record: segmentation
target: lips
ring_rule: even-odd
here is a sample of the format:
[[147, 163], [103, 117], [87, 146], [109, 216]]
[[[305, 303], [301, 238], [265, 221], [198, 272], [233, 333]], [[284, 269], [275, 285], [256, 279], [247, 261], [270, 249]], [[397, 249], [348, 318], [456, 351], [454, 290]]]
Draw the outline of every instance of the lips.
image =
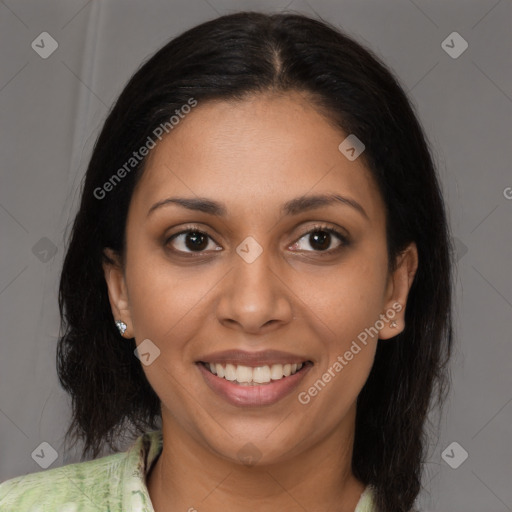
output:
[[307, 357], [273, 350], [253, 353], [239, 350], [231, 350], [203, 355], [196, 365], [209, 388], [226, 401], [236, 406], [257, 406], [270, 405], [282, 399], [298, 386], [313, 364]]
[[294, 354], [275, 350], [269, 350], [258, 352], [250, 352], [239, 350], [229, 350], [202, 355], [196, 362], [210, 363], [229, 364], [246, 366], [250, 367], [269, 366], [276, 364], [301, 364], [310, 359], [307, 356]]

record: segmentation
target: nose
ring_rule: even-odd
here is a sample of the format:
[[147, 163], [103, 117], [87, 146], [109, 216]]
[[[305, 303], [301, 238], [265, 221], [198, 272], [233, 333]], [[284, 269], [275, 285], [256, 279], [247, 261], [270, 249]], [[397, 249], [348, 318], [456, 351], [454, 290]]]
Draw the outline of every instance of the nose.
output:
[[279, 270], [272, 268], [268, 251], [264, 250], [260, 256], [250, 263], [235, 254], [232, 269], [223, 281], [217, 308], [217, 317], [220, 323], [227, 327], [254, 334], [269, 332], [290, 322], [293, 317], [292, 297], [294, 293], [286, 285], [285, 281]]

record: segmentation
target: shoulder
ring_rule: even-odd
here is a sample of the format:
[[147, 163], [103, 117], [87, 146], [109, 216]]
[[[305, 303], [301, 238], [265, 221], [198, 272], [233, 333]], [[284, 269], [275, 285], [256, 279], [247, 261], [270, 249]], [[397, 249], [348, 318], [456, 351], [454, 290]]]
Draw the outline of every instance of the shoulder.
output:
[[36, 473], [31, 473], [8, 480], [0, 485], [0, 512], [96, 512], [103, 510], [129, 512], [133, 510], [152, 510], [150, 499], [145, 483], [145, 476], [162, 449], [162, 431], [144, 432], [127, 451], [107, 456], [90, 461], [72, 464]]
[[41, 512], [49, 510], [56, 512], [96, 511], [104, 508], [104, 497], [108, 496], [114, 500], [121, 495], [119, 487], [125, 453], [119, 453], [90, 461], [77, 463], [16, 477], [6, 481], [0, 485], [0, 511], [5, 512]]
[[365, 489], [361, 495], [354, 512], [376, 512], [375, 499], [375, 488], [371, 485], [367, 485]]

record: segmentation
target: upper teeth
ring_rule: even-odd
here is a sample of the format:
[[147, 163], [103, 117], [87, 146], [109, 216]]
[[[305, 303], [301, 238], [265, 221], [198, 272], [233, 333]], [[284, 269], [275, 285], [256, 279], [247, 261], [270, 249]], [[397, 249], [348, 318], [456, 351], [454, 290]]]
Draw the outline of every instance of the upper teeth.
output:
[[235, 381], [239, 383], [268, 383], [272, 380], [279, 380], [285, 377], [292, 375], [302, 368], [303, 363], [297, 364], [276, 364], [269, 366], [268, 365], [256, 367], [251, 367], [240, 365], [212, 363], [206, 363], [207, 368], [216, 375], [230, 381]]

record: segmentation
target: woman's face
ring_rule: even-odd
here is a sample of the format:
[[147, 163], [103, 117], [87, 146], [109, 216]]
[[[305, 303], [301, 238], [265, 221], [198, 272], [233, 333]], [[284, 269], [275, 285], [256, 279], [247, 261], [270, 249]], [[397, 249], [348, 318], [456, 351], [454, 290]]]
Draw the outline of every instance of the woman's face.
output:
[[[129, 324], [125, 337], [135, 337], [147, 378], [162, 402], [163, 426], [184, 433], [199, 446], [230, 461], [258, 459], [269, 464], [299, 454], [336, 432], [351, 433], [355, 415], [355, 401], [371, 370], [378, 339], [390, 338], [403, 330], [404, 306], [417, 263], [414, 245], [393, 275], [388, 274], [384, 203], [361, 157], [351, 161], [337, 147], [348, 136], [333, 127], [298, 92], [281, 96], [259, 95], [242, 102], [201, 102], [151, 151], [145, 171], [133, 195], [127, 219], [125, 271], [105, 266], [114, 317]], [[209, 370], [203, 363], [216, 363]], [[343, 198], [325, 201], [326, 196]]]

